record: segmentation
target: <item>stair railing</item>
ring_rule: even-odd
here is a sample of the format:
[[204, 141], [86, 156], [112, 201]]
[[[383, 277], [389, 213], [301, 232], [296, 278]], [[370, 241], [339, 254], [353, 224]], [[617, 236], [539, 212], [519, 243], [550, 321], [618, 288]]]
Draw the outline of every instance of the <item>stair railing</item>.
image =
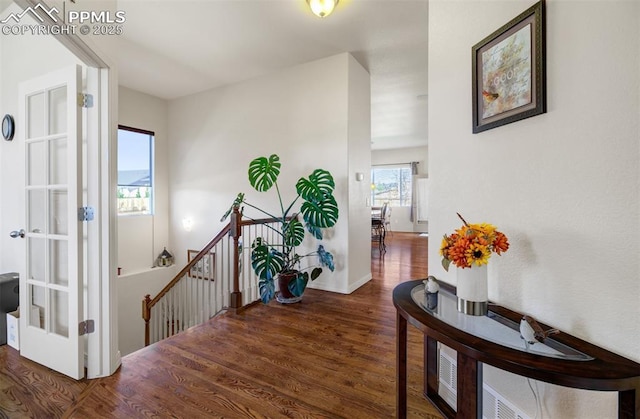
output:
[[147, 294], [142, 301], [142, 316], [145, 322], [145, 346], [171, 336], [206, 321], [225, 309], [238, 310], [260, 299], [257, 276], [253, 272], [251, 268], [250, 252], [245, 250], [244, 242], [248, 247], [256, 236], [264, 237], [271, 243], [276, 243], [281, 239], [271, 227], [280, 221], [275, 219], [242, 220], [242, 216], [238, 208], [234, 208], [230, 222], [153, 298]]

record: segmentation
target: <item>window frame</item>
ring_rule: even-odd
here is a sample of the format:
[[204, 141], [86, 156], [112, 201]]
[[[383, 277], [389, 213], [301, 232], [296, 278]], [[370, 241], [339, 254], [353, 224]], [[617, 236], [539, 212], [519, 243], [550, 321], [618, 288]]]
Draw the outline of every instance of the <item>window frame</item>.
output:
[[[144, 213], [135, 213], [119, 212], [119, 205], [116, 205], [116, 210], [117, 216], [151, 216], [155, 215], [155, 172], [155, 132], [139, 128], [118, 124], [118, 134], [117, 143], [119, 149], [120, 143], [120, 138], [119, 134], [120, 130], [149, 136], [149, 182], [150, 186], [149, 207], [148, 211]], [[116, 203], [120, 199], [117, 195], [119, 188], [120, 188], [119, 179], [116, 180]], [[119, 178], [119, 172], [117, 171], [117, 178]]]
[[[382, 206], [385, 202], [389, 202], [389, 206], [400, 207], [412, 207], [413, 191], [413, 177], [411, 163], [395, 163], [393, 164], [377, 164], [371, 166], [371, 206]], [[408, 197], [404, 196], [402, 190], [398, 185], [398, 200], [381, 199], [377, 199], [381, 202], [376, 202], [376, 180], [375, 173], [376, 169], [394, 170], [394, 169], [399, 171], [399, 177], [398, 184], [399, 186], [404, 178], [402, 174], [404, 169], [408, 170], [408, 178], [409, 186]]]

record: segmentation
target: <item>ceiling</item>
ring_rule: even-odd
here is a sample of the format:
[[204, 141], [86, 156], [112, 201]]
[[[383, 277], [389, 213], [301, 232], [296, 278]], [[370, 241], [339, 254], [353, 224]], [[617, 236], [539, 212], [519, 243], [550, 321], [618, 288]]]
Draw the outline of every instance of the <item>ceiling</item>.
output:
[[350, 53], [371, 73], [372, 149], [380, 149], [418, 146], [427, 144], [427, 0], [341, 0], [332, 16], [321, 19], [310, 13], [305, 0], [118, 0], [118, 9], [126, 12], [123, 36], [111, 37], [107, 53], [118, 61], [120, 84], [161, 98], [172, 99], [275, 72], [284, 68], [345, 52]]

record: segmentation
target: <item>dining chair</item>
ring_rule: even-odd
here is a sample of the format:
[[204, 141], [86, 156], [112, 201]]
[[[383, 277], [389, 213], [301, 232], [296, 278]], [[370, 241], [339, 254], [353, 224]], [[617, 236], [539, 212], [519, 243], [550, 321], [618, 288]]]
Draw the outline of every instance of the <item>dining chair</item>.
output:
[[388, 203], [384, 203], [380, 211], [379, 215], [372, 215], [371, 220], [371, 232], [372, 240], [378, 243], [379, 248], [381, 252], [386, 250], [385, 238], [386, 234], [385, 218], [388, 210]]
[[385, 233], [389, 233], [392, 234], [392, 230], [390, 228], [390, 223], [392, 208], [389, 206], [388, 206], [385, 212], [385, 217], [384, 215], [383, 221], [385, 228]]

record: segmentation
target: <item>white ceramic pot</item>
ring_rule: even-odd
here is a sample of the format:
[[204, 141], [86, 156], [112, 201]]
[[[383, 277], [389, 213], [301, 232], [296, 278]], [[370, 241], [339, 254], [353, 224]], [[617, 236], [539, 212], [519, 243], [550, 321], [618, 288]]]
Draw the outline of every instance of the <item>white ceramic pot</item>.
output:
[[486, 315], [488, 308], [488, 281], [487, 264], [480, 266], [473, 266], [470, 268], [457, 268], [457, 285], [456, 294], [458, 298], [458, 310], [464, 314], [477, 315]]

